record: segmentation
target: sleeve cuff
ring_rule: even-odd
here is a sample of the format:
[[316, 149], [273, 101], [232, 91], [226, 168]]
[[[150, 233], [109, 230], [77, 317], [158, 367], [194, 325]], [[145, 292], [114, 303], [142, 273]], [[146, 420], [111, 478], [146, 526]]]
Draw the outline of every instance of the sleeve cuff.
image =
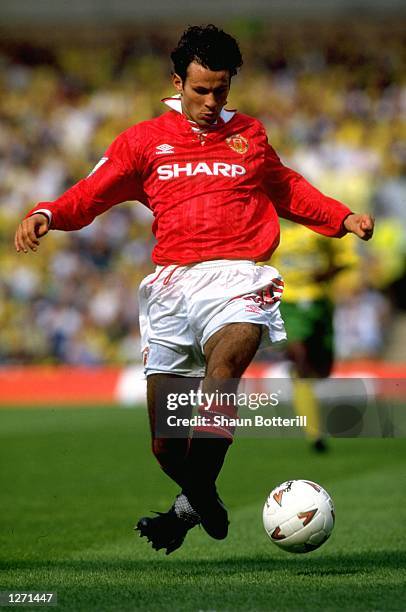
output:
[[45, 215], [48, 219], [49, 225], [50, 226], [52, 222], [52, 213], [50, 210], [46, 209], [37, 209], [33, 211], [29, 216], [33, 216], [34, 214], [41, 213]]

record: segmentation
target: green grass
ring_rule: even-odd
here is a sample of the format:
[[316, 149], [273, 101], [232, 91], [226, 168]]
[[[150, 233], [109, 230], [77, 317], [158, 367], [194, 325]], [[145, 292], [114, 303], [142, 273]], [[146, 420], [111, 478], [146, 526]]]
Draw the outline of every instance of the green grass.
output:
[[[331, 440], [331, 452], [322, 456], [314, 455], [303, 440], [239, 439], [231, 450], [220, 479], [220, 490], [230, 509], [231, 529], [228, 539], [217, 543], [198, 528], [189, 534], [183, 547], [169, 557], [151, 550], [145, 539], [138, 539], [131, 529], [137, 518], [151, 510], [167, 510], [176, 489], [150, 456], [147, 421], [143, 410], [110, 409], [0, 410], [0, 590], [57, 590], [59, 604], [57, 609], [90, 612], [141, 610], [203, 611], [248, 610], [406, 610], [405, 534], [406, 530], [406, 440]], [[334, 534], [321, 549], [306, 555], [290, 555], [274, 547], [263, 530], [261, 516], [263, 502], [270, 489], [288, 478], [308, 478], [323, 484], [335, 499], [337, 520]]]

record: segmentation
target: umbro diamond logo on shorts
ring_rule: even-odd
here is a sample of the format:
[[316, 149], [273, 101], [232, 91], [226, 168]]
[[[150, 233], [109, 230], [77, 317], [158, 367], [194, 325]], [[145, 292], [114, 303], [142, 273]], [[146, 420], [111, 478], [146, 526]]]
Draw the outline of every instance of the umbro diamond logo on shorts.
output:
[[162, 154], [169, 154], [174, 153], [174, 148], [172, 145], [166, 144], [161, 144], [156, 147], [156, 153], [157, 155]]

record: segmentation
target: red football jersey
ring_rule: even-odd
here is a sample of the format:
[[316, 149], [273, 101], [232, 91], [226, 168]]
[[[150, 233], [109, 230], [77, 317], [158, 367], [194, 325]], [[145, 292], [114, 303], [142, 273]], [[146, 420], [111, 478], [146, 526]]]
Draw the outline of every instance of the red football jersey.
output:
[[283, 165], [268, 141], [263, 125], [256, 119], [237, 112], [224, 111], [215, 126], [200, 131], [180, 112], [180, 100], [173, 100], [168, 103], [179, 110], [170, 110], [159, 117], [133, 126], [117, 137], [94, 170], [86, 179], [80, 181], [54, 202], [40, 202], [29, 214], [39, 210], [51, 212], [51, 229], [75, 230], [87, 225], [98, 215], [120, 202], [137, 200], [148, 206], [154, 215], [153, 230], [157, 240], [152, 257], [156, 264], [186, 264], [215, 259], [246, 259], [258, 261], [268, 260], [280, 241], [278, 216], [300, 223], [323, 235], [339, 237], [346, 233], [342, 223], [351, 211], [341, 203], [322, 194], [297, 173]]

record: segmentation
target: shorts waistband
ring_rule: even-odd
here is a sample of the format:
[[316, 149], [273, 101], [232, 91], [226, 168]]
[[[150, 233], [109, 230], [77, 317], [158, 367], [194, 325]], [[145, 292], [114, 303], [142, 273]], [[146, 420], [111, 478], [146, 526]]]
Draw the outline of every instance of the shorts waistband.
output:
[[204, 269], [220, 268], [225, 267], [233, 267], [241, 265], [245, 265], [249, 264], [255, 267], [256, 262], [252, 260], [238, 260], [221, 259], [217, 260], [212, 260], [190, 264], [183, 265], [171, 264], [165, 266], [157, 265], [156, 268], [156, 272], [158, 273], [164, 269], [171, 270], [171, 268], [175, 267], [179, 269], [191, 269], [195, 270]]

